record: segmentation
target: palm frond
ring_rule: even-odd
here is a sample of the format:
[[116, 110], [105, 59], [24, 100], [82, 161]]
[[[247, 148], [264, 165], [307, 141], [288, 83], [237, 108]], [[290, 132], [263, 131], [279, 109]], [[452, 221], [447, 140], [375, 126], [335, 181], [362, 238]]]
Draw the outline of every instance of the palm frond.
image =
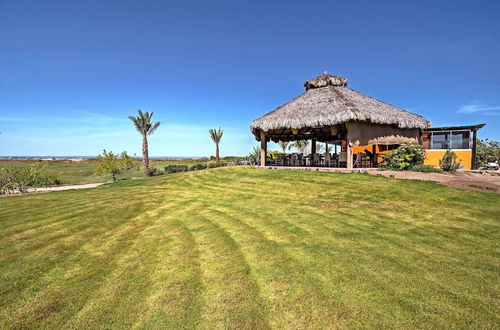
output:
[[148, 132], [148, 135], [150, 135], [154, 133], [156, 131], [160, 124], [160, 122], [155, 122], [150, 128]]
[[140, 109], [137, 110], [138, 114], [135, 118], [135, 116], [129, 116], [128, 118], [133, 122], [135, 127], [136, 127], [137, 131], [143, 135], [151, 135], [159, 127], [160, 123], [160, 122], [151, 123], [151, 119], [153, 115], [153, 112], [149, 113], [150, 112], [144, 112]]
[[218, 144], [220, 141], [223, 135], [223, 131], [220, 126], [218, 129], [209, 129], [209, 133], [211, 137], [214, 142], [214, 143]]

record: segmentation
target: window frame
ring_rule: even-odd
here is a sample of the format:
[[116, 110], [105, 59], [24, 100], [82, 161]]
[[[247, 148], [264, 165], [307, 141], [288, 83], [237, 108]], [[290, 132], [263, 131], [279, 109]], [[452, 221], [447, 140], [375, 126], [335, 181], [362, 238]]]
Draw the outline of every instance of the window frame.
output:
[[[442, 149], [434, 148], [434, 133], [445, 133], [448, 137], [449, 145], [451, 150], [471, 150], [472, 148], [471, 143], [472, 130], [465, 129], [461, 129], [459, 130], [455, 130], [433, 131], [425, 131], [422, 133], [429, 134], [430, 134], [431, 141], [430, 142], [430, 149], [426, 149], [429, 150], [448, 150], [446, 149]], [[468, 138], [469, 142], [468, 144], [468, 148], [451, 148], [453, 145], [453, 133], [457, 133], [455, 132], [468, 132]]]

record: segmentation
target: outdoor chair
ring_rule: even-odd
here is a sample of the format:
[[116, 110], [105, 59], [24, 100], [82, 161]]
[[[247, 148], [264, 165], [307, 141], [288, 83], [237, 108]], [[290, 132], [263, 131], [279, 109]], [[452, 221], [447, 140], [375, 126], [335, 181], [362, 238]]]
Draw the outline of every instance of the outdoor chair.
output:
[[283, 154], [276, 154], [275, 157], [275, 165], [280, 166], [284, 166], [284, 158]]
[[331, 157], [331, 162], [333, 167], [339, 167], [339, 155], [337, 154], [333, 154]]
[[325, 153], [324, 156], [324, 165], [327, 167], [335, 167], [335, 162], [330, 153]]
[[337, 166], [342, 167], [347, 167], [347, 152], [340, 152], [339, 155], [338, 161], [339, 165]]
[[300, 154], [297, 154], [297, 161], [296, 166], [303, 166], [305, 165], [305, 161], [304, 156], [302, 153], [298, 153]]
[[320, 155], [318, 153], [314, 153], [313, 155], [312, 153], [311, 166], [318, 166], [322, 165], [320, 163]]

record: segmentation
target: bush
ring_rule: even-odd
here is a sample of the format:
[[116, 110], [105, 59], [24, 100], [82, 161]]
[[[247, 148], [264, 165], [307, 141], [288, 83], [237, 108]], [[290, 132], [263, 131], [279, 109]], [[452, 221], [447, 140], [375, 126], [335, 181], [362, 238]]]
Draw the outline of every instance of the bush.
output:
[[114, 153], [110, 151], [103, 150], [103, 154], [98, 156], [99, 163], [98, 167], [95, 168], [94, 173], [97, 175], [104, 175], [111, 174], [114, 183], [116, 180], [116, 176], [133, 167], [134, 163], [132, 158], [124, 151], [119, 155]]
[[408, 170], [415, 172], [434, 173], [442, 173], [444, 172], [440, 169], [434, 166], [430, 165], [417, 165], [412, 167]]
[[45, 187], [56, 184], [60, 184], [62, 182], [54, 175], [50, 175], [46, 173], [44, 167], [37, 164], [27, 167], [16, 167], [8, 169], [0, 169], [0, 194], [15, 193], [27, 193], [30, 187]]
[[396, 150], [389, 154], [381, 156], [383, 157], [385, 164], [385, 166], [389, 169], [401, 171], [408, 170], [413, 167], [423, 164], [425, 157], [425, 153], [422, 146], [418, 144], [412, 143], [402, 143]]
[[486, 164], [490, 162], [494, 162], [500, 159], [500, 142], [488, 140], [487, 138], [483, 140], [479, 139], [477, 141], [477, 152], [476, 154], [477, 164], [479, 167], [486, 166]]
[[227, 163], [223, 162], [218, 163], [220, 164], [216, 163], [209, 163], [207, 164], [207, 168], [215, 168], [227, 166]]
[[192, 171], [202, 170], [207, 168], [207, 165], [202, 163], [196, 163], [198, 164], [194, 164], [189, 167], [189, 170]]
[[188, 171], [188, 166], [186, 165], [180, 165], [170, 164], [172, 165], [167, 165], [164, 169], [165, 173], [169, 174], [173, 173], [184, 172]]
[[452, 151], [448, 149], [442, 158], [439, 162], [440, 167], [443, 171], [453, 173], [459, 168], [460, 164], [460, 163], [457, 159], [457, 154]]
[[165, 174], [164, 173], [163, 171], [155, 167], [151, 167], [147, 169], [149, 170], [148, 171], [147, 173], [149, 177], [161, 175]]
[[53, 174], [49, 174], [47, 173], [43, 175], [47, 183], [52, 186], [53, 185], [60, 185], [62, 184], [62, 180], [55, 175]]

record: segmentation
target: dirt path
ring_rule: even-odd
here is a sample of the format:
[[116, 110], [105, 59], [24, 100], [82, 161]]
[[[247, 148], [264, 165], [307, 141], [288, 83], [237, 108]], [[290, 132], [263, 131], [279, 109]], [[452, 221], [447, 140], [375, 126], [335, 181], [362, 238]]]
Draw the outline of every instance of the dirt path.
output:
[[30, 188], [30, 193], [32, 192], [41, 192], [60, 191], [64, 190], [83, 189], [94, 188], [102, 185], [105, 183], [91, 183], [91, 184], [71, 185], [56, 186], [45, 188], [39, 188], [33, 189], [33, 191]]
[[[83, 189], [94, 188], [102, 185], [106, 183], [92, 183], [90, 184], [70, 185], [66, 185], [49, 187], [29, 188], [28, 192], [29, 194], [36, 193], [42, 193], [56, 191]], [[6, 197], [4, 196], [20, 195], [20, 193], [14, 193], [16, 194], [12, 194], [0, 195], [1, 198], [1, 196]]]
[[500, 194], [500, 172], [496, 171], [492, 171], [493, 175], [489, 174], [483, 174], [470, 172], [460, 171], [454, 174], [426, 173], [418, 172], [382, 171], [372, 170], [367, 172], [372, 175], [381, 175], [387, 177], [392, 177], [400, 179], [411, 179], [427, 181], [432, 181], [452, 187], [477, 191], [480, 191]]

